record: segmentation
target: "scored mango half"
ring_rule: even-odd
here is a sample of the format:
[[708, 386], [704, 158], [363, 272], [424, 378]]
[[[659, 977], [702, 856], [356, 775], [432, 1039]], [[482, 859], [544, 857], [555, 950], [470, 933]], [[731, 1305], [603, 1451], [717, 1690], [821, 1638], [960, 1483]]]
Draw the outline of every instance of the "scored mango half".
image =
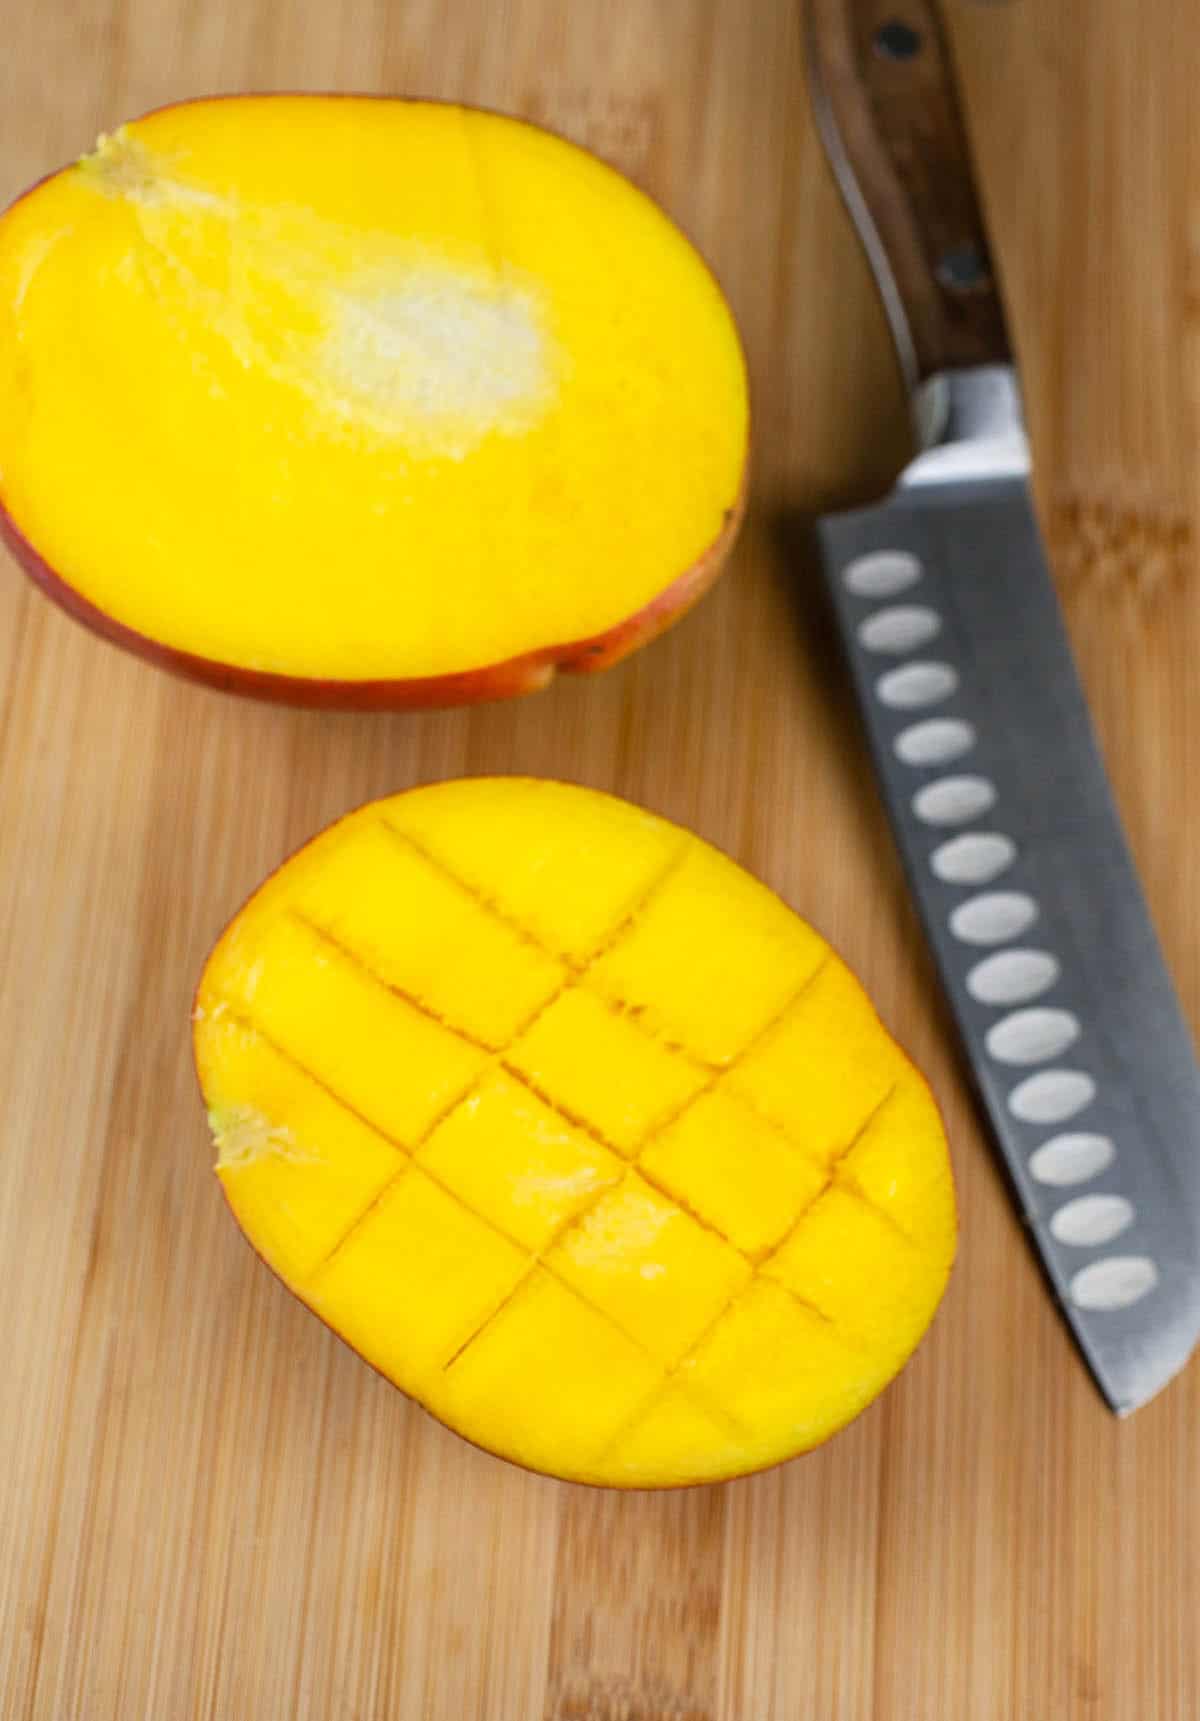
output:
[[248, 1240], [288, 1286], [369, 1362], [458, 1433], [497, 1454], [560, 1478], [649, 1488], [722, 1479], [769, 1465], [818, 1444], [862, 1410], [899, 1371], [930, 1323], [951, 1268], [957, 1230], [953, 1184], [940, 1117], [925, 1082], [886, 1032], [858, 982], [827, 944], [767, 889], [721, 853], [667, 821], [607, 795], [556, 783], [506, 777], [435, 784], [365, 806], [319, 835], [260, 889], [220, 938], [199, 982], [194, 1045], [225, 1194]]
[[665, 628], [715, 579], [740, 519], [750, 427], [746, 373], [737, 327], [702, 258], [647, 196], [589, 153], [528, 123], [452, 104], [383, 98], [272, 94], [197, 100], [161, 109], [105, 135], [91, 154], [41, 182], [0, 217], [0, 528], [31, 575], [75, 616], [146, 657], [222, 686], [299, 703], [390, 706], [458, 703], [542, 687], [557, 669], [601, 669]]

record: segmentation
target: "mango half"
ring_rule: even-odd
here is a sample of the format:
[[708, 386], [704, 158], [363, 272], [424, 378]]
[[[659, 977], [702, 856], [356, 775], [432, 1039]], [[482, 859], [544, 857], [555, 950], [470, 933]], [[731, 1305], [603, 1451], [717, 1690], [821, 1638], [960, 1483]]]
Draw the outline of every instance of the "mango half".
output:
[[296, 703], [371, 706], [446, 705], [521, 693], [543, 686], [559, 669], [599, 670], [657, 634], [716, 578], [743, 508], [749, 416], [745, 368], [736, 327], [719, 289], [695, 250], [647, 196], [588, 153], [528, 123], [456, 105], [382, 98], [282, 95], [204, 99], [160, 109], [102, 138], [92, 154], [39, 183], [0, 218], [0, 530], [27, 571], [71, 613], [114, 641], [181, 673], [233, 690]]
[[230, 924], [205, 966], [194, 1011], [195, 1052], [225, 1194], [246, 1237], [291, 1290], [382, 1373], [469, 1441], [540, 1472], [591, 1483], [651, 1488], [723, 1479], [772, 1464], [820, 1443], [863, 1409], [897, 1373], [927, 1328], [944, 1289], [955, 1248], [955, 1200], [943, 1129], [927, 1086], [882, 1026], [857, 980], [819, 936], [733, 861], [667, 821], [600, 793], [551, 782], [506, 778], [445, 782], [370, 804], [333, 825], [277, 871]]

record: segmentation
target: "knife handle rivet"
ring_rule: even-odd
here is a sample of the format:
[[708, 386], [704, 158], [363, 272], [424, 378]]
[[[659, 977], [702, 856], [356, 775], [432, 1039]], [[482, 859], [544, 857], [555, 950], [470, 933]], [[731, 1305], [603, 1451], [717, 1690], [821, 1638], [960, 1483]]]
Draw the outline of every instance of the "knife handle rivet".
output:
[[941, 702], [954, 694], [959, 686], [959, 675], [951, 665], [937, 661], [921, 661], [886, 672], [878, 681], [875, 691], [883, 704], [891, 709], [910, 710]]
[[844, 585], [851, 594], [858, 597], [883, 599], [894, 596], [916, 583], [922, 576], [922, 565], [916, 556], [908, 552], [884, 550], [867, 554], [855, 559], [847, 565], [842, 574]]
[[966, 976], [966, 990], [976, 1001], [989, 1006], [1010, 1006], [1030, 1002], [1057, 984], [1061, 971], [1059, 961], [1049, 952], [1036, 949], [1015, 949], [996, 953], [978, 962]]
[[996, 804], [996, 789], [987, 777], [970, 774], [943, 777], [925, 785], [914, 796], [912, 802], [913, 813], [924, 823], [937, 826], [951, 826], [965, 823], [989, 811]]
[[1071, 1298], [1079, 1308], [1098, 1311], [1111, 1311], [1125, 1308], [1140, 1300], [1156, 1287], [1159, 1278], [1158, 1269], [1150, 1258], [1143, 1256], [1111, 1256], [1091, 1263], [1074, 1275], [1070, 1287]]
[[1008, 1095], [1008, 1107], [1013, 1116], [1026, 1123], [1051, 1125], [1066, 1121], [1086, 1108], [1095, 1099], [1096, 1085], [1092, 1077], [1081, 1071], [1063, 1068], [1042, 1071], [1025, 1079]]
[[1101, 1134], [1085, 1132], [1065, 1132], [1051, 1138], [1034, 1151], [1028, 1162], [1030, 1174], [1037, 1181], [1049, 1187], [1067, 1187], [1088, 1181], [1107, 1169], [1116, 1159], [1116, 1149], [1110, 1137]]
[[935, 265], [935, 274], [939, 283], [949, 291], [960, 293], [979, 291], [991, 286], [991, 274], [986, 258], [978, 246], [971, 242], [965, 242], [945, 252]]
[[906, 61], [916, 56], [921, 51], [922, 41], [920, 33], [900, 19], [891, 19], [884, 22], [876, 31], [873, 38], [874, 51], [881, 58], [896, 61]]
[[925, 644], [941, 631], [941, 620], [936, 611], [921, 605], [892, 605], [877, 611], [860, 623], [857, 631], [860, 644], [867, 650], [876, 653], [902, 654]]

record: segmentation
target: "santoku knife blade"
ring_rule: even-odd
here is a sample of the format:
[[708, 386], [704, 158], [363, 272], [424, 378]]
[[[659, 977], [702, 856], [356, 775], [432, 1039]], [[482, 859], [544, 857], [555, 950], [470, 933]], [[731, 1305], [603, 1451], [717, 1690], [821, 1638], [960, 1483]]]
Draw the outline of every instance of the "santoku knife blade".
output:
[[929, 0], [807, 0], [808, 56], [815, 111], [831, 163], [876, 275], [914, 407], [920, 452], [883, 503], [822, 519], [818, 528], [827, 582], [891, 822], [990, 1125], [1051, 1284], [1106, 1400], [1120, 1414], [1141, 1406], [1181, 1368], [1200, 1336], [1200, 1080], [1193, 1045], [1159, 950], [1100, 759], [1030, 503], [1028, 449], [1000, 300], [993, 277], [945, 44]]

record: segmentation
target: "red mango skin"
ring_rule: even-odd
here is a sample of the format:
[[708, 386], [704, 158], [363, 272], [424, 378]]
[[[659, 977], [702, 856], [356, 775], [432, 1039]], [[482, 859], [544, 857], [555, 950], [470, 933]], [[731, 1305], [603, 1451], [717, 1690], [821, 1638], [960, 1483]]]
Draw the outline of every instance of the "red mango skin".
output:
[[394, 710], [444, 708], [512, 698], [544, 689], [558, 673], [588, 674], [607, 669], [666, 630], [698, 601], [720, 574], [745, 512], [746, 484], [727, 513], [719, 537], [695, 563], [640, 610], [601, 634], [546, 647], [492, 664], [441, 676], [401, 679], [345, 680], [296, 677], [231, 665], [174, 648], [131, 629], [94, 605], [52, 568], [14, 522], [0, 494], [0, 538], [35, 585], [70, 616], [101, 637], [175, 675], [226, 692], [289, 706], [349, 710]]

